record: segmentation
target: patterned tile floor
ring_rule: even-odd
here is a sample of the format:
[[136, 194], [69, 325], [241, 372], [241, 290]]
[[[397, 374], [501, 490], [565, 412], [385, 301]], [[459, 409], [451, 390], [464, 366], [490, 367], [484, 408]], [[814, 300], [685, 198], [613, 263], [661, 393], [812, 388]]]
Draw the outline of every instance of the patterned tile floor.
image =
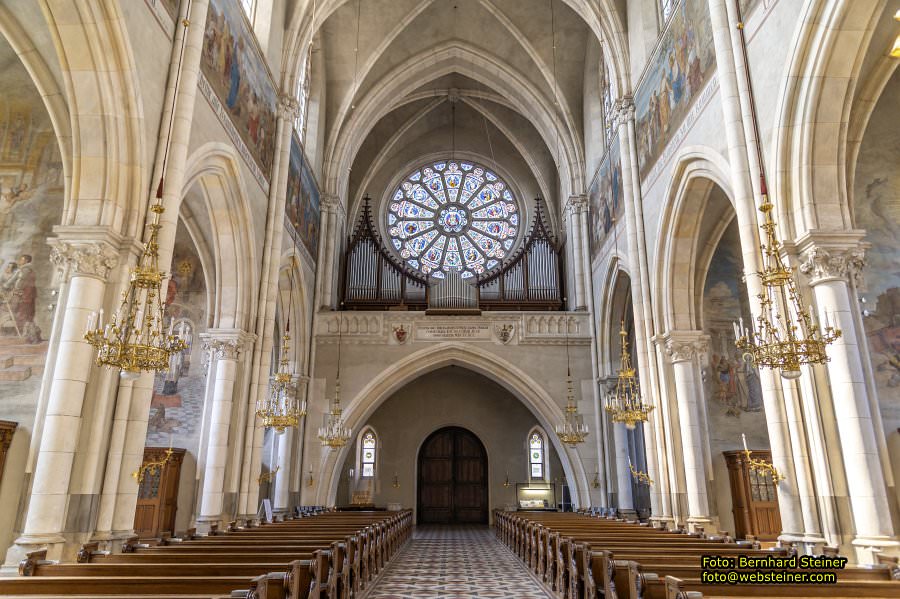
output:
[[364, 599], [417, 599], [421, 598], [446, 599], [491, 598], [502, 599], [546, 599], [551, 597], [513, 554], [496, 539], [492, 530], [486, 527], [449, 527], [418, 527], [411, 539], [370, 587]]

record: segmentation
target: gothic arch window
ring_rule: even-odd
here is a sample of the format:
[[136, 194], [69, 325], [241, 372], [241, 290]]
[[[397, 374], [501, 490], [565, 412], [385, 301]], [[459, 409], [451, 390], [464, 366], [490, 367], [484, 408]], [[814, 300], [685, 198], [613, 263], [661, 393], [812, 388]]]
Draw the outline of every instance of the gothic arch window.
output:
[[408, 265], [424, 274], [443, 279], [446, 272], [458, 271], [463, 280], [496, 269], [512, 251], [519, 236], [520, 214], [519, 204], [506, 182], [489, 168], [467, 160], [441, 160], [418, 168], [401, 180], [389, 203], [385, 218], [392, 247]]
[[296, 96], [299, 108], [297, 116], [294, 121], [294, 128], [303, 144], [305, 140], [306, 121], [310, 90], [310, 76], [312, 49], [312, 44], [310, 44], [298, 81], [296, 92]]
[[543, 430], [538, 427], [534, 427], [528, 434], [527, 442], [528, 450], [528, 474], [529, 480], [548, 480], [547, 463], [547, 446], [546, 436]]
[[256, 0], [240, 0], [240, 4], [246, 15], [251, 24], [254, 22], [256, 6]]
[[609, 74], [609, 67], [601, 46], [600, 65], [600, 87], [602, 106], [602, 112], [604, 132], [604, 148], [608, 149], [615, 130], [615, 125], [613, 115], [613, 96], [611, 82]]
[[378, 455], [378, 437], [375, 431], [371, 427], [367, 427], [360, 432], [359, 441], [359, 446], [358, 467], [359, 477], [363, 479], [370, 479], [375, 477], [377, 467]]

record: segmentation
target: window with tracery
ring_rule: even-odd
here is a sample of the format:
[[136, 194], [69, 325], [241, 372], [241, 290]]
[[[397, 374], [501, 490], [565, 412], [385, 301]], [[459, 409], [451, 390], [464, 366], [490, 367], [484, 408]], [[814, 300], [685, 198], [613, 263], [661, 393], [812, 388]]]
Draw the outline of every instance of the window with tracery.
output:
[[366, 430], [361, 439], [360, 469], [362, 478], [371, 478], [375, 476], [377, 452], [377, 438], [373, 430]]
[[444, 278], [446, 272], [458, 271], [463, 279], [494, 270], [511, 252], [519, 235], [520, 213], [517, 200], [505, 182], [487, 167], [468, 161], [449, 160], [434, 162], [417, 169], [403, 179], [395, 191], [386, 213], [388, 235], [394, 248], [410, 267], [436, 278]]
[[611, 84], [609, 74], [609, 67], [601, 50], [600, 63], [600, 86], [602, 105], [602, 111], [605, 143], [604, 147], [608, 149], [615, 131], [615, 125], [613, 115], [614, 108]]
[[673, 13], [676, 5], [678, 4], [679, 0], [660, 0], [660, 7], [662, 18], [663, 23], [666, 23]]
[[545, 479], [545, 454], [544, 437], [538, 431], [534, 431], [530, 434], [528, 443], [529, 447], [529, 470], [531, 479]]
[[242, 7], [248, 19], [252, 24], [254, 19], [254, 15], [256, 7], [256, 0], [240, 0], [241, 7]]
[[298, 81], [296, 93], [299, 109], [294, 122], [294, 128], [300, 139], [301, 143], [305, 143], [305, 130], [310, 90], [310, 76], [312, 47], [311, 44]]

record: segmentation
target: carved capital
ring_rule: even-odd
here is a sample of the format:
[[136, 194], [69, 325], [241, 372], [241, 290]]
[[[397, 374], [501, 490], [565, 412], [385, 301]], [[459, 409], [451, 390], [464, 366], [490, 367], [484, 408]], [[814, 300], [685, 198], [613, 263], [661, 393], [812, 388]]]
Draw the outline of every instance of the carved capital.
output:
[[701, 357], [707, 353], [709, 340], [707, 336], [698, 331], [696, 332], [673, 332], [666, 336], [665, 341], [665, 349], [669, 358], [672, 363], [682, 362], [691, 360], [695, 357]]
[[283, 93], [279, 98], [278, 107], [278, 115], [284, 119], [292, 122], [294, 120], [300, 115], [300, 105], [298, 99]]
[[588, 199], [586, 195], [582, 194], [571, 196], [567, 199], [566, 208], [568, 210], [573, 214], [579, 214], [588, 210]]
[[635, 120], [635, 107], [632, 97], [628, 96], [618, 100], [614, 105], [614, 110], [613, 114], [615, 118], [615, 122], [620, 125], [627, 125], [628, 122]]
[[215, 359], [238, 360], [247, 347], [256, 339], [255, 335], [239, 330], [230, 330], [216, 329], [200, 335], [203, 345], [204, 350], [208, 351], [211, 359]]
[[97, 278], [106, 281], [110, 272], [118, 263], [118, 253], [107, 244], [98, 242], [70, 242], [52, 239], [47, 242], [51, 245], [50, 260], [58, 269], [63, 280], [67, 280], [75, 276], [85, 276]]
[[339, 196], [334, 194], [322, 194], [320, 198], [320, 204], [322, 212], [338, 213], [342, 208]]
[[859, 247], [843, 249], [812, 247], [804, 252], [799, 269], [810, 278], [810, 284], [813, 285], [830, 280], [851, 280], [857, 284], [866, 264], [865, 250]]

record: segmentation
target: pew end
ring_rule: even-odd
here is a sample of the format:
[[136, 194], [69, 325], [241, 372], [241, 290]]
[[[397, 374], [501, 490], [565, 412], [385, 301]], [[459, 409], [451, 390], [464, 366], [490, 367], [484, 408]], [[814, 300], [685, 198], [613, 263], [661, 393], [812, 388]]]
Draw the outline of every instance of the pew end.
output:
[[47, 548], [41, 548], [43, 549], [36, 550], [26, 553], [25, 558], [20, 561], [18, 567], [18, 572], [20, 576], [33, 576], [35, 570], [38, 565], [47, 564], [53, 564], [58, 562], [46, 559], [47, 553]]
[[702, 592], [694, 591], [688, 591], [683, 588], [684, 584], [682, 580], [671, 576], [666, 576], [665, 581], [666, 599], [702, 599], [703, 595]]

